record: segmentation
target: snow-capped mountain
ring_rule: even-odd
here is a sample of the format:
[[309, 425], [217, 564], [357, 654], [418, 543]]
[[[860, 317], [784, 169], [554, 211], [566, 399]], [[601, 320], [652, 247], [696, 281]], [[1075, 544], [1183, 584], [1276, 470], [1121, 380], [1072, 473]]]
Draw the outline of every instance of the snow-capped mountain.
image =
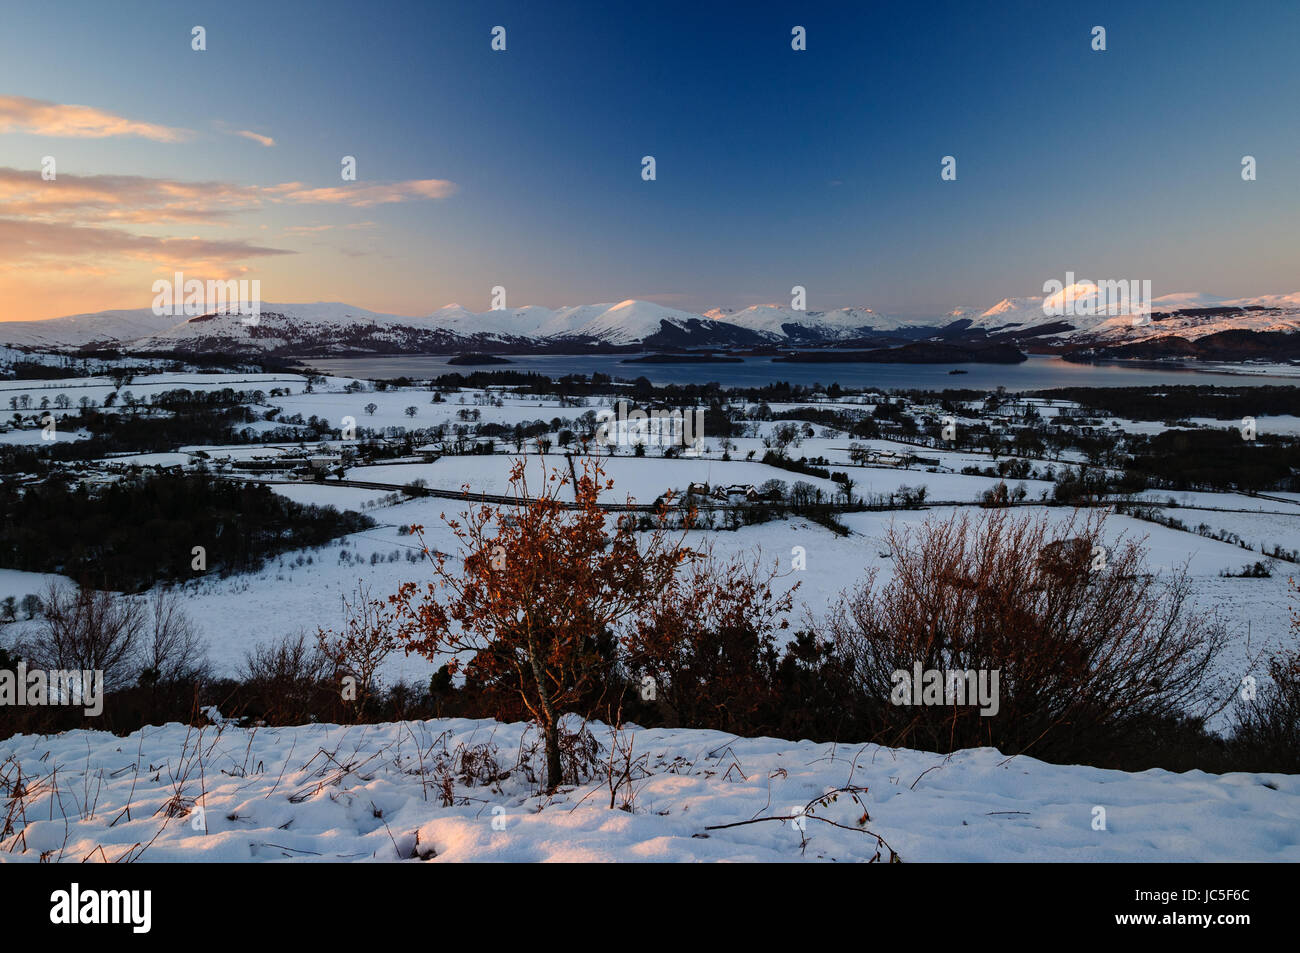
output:
[[495, 350], [541, 346], [735, 346], [832, 341], [858, 337], [867, 332], [900, 327], [901, 323], [864, 308], [805, 313], [775, 306], [759, 306], [736, 312], [711, 311], [703, 315], [632, 298], [621, 302], [551, 308], [536, 306], [474, 312], [458, 304], [447, 305], [422, 318], [377, 312], [343, 303], [263, 304], [256, 321], [230, 310], [189, 317], [158, 317], [146, 310], [0, 325], [0, 341], [35, 347], [83, 348], [94, 345], [112, 345], [135, 352], [323, 354], [441, 352], [479, 348]]
[[700, 314], [641, 300], [551, 308], [533, 306], [475, 312], [453, 303], [420, 317], [376, 312], [343, 303], [263, 304], [256, 323], [237, 313], [211, 313], [191, 317], [156, 315], [149, 309], [99, 312], [46, 320], [0, 323], [0, 343], [24, 348], [78, 350], [107, 347], [138, 353], [158, 352], [291, 355], [300, 356], [352, 353], [447, 353], [470, 350], [500, 351], [578, 347], [707, 347], [820, 344], [871, 338], [897, 341], [945, 334], [993, 335], [1075, 346], [1110, 346], [1173, 336], [1192, 340], [1225, 331], [1300, 331], [1300, 293], [1228, 299], [1198, 292], [1166, 294], [1147, 303], [1114, 306], [1094, 282], [1078, 282], [1051, 296], [1007, 297], [987, 309], [960, 307], [936, 317], [897, 317], [863, 307], [814, 312], [767, 304], [738, 309], [716, 308]]
[[256, 318], [234, 312], [207, 314], [180, 321], [164, 331], [130, 342], [131, 352], [226, 353], [320, 354], [361, 352], [394, 353], [459, 347], [461, 343], [508, 342], [504, 336], [485, 333], [472, 338], [430, 318], [419, 318], [375, 312], [340, 303], [286, 304], [263, 303]]
[[114, 310], [74, 315], [44, 320], [27, 320], [0, 323], [0, 343], [31, 348], [92, 347], [99, 345], [113, 347], [165, 330], [175, 325], [178, 319], [172, 316], [157, 316], [148, 308], [123, 310]]
[[846, 308], [830, 311], [802, 311], [774, 304], [762, 304], [739, 310], [716, 308], [705, 312], [704, 317], [753, 331], [774, 339], [827, 341], [858, 338], [871, 333], [932, 324], [933, 322], [910, 321], [894, 318], [867, 308]]
[[747, 343], [778, 342], [793, 338], [825, 340], [856, 336], [857, 331], [870, 330], [876, 315], [868, 309], [849, 309], [844, 312], [800, 312], [771, 305], [758, 306], [740, 311], [716, 309], [699, 314], [640, 300], [630, 299], [614, 304], [599, 304], [553, 309], [531, 307], [474, 313], [455, 304], [438, 310], [431, 316], [436, 324], [464, 336], [493, 335], [505, 340], [528, 338], [548, 341], [581, 340], [619, 346], [643, 343]]
[[1107, 343], [1140, 341], [1156, 337], [1176, 336], [1191, 340], [1226, 331], [1300, 331], [1300, 293], [1230, 299], [1199, 292], [1178, 292], [1155, 297], [1148, 302], [1117, 300], [1094, 282], [1079, 282], [1066, 287], [1053, 295], [1007, 298], [972, 318], [971, 328], [994, 333], [1038, 334], [1045, 340], [1067, 340], [1072, 342]]
[[565, 333], [570, 337], [589, 338], [608, 344], [635, 344], [652, 338], [665, 331], [665, 326], [680, 331], [704, 320], [698, 314], [665, 307], [654, 303], [630, 299], [614, 305], [591, 305], [597, 312], [589, 314], [587, 308], [563, 309], [581, 313], [586, 319]]

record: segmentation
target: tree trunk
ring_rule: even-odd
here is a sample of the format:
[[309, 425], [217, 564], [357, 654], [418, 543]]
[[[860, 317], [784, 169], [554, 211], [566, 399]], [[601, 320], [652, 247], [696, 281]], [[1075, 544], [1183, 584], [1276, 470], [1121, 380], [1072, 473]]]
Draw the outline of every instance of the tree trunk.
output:
[[545, 745], [547, 760], [547, 793], [554, 793], [563, 780], [558, 725], [553, 722], [544, 726]]
[[531, 632], [526, 636], [531, 666], [537, 688], [539, 705], [541, 712], [541, 725], [544, 735], [547, 760], [547, 793], [554, 793], [562, 781], [562, 769], [559, 742], [558, 716], [553, 707], [547, 689], [545, 674], [536, 640]]

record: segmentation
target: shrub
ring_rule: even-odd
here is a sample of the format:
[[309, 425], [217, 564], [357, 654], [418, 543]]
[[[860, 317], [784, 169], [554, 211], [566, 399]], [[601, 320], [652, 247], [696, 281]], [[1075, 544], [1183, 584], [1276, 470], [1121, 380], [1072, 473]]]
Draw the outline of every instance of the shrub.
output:
[[325, 681], [328, 671], [328, 661], [306, 634], [300, 632], [275, 642], [256, 646], [245, 655], [240, 674], [247, 696], [241, 706], [247, 713], [277, 724], [298, 724], [313, 720], [318, 714], [337, 708], [338, 694], [334, 686]]
[[201, 680], [206, 677], [208, 667], [205, 657], [205, 645], [185, 610], [177, 593], [159, 589], [151, 596], [142, 608], [142, 623], [138, 647], [139, 680], [158, 684]]
[[779, 633], [788, 627], [787, 617], [797, 584], [781, 596], [773, 590], [777, 569], [763, 570], [759, 556], [721, 561], [710, 555], [676, 576], [669, 587], [639, 616], [625, 642], [634, 681], [650, 687], [669, 723], [686, 727], [710, 727], [728, 731], [753, 730], [774, 707]]
[[1258, 765], [1255, 769], [1300, 774], [1300, 650], [1289, 655], [1281, 654], [1273, 657], [1269, 664], [1270, 684], [1261, 689], [1252, 700], [1239, 699], [1233, 714], [1232, 742], [1245, 758]]
[[[1018, 515], [999, 509], [947, 521], [928, 520], [917, 529], [891, 528], [886, 537], [895, 561], [893, 577], [881, 586], [873, 574], [833, 610], [824, 626], [838, 653], [852, 668], [865, 721], [877, 724], [886, 742], [939, 751], [988, 744], [1012, 754], [1034, 748], [1035, 755], [1078, 758], [1101, 764], [1116, 758], [1138, 726], [1209, 710], [1216, 693], [1206, 676], [1226, 637], [1215, 619], [1191, 609], [1186, 572], [1161, 580], [1147, 572], [1141, 545], [1122, 539], [1108, 550], [1102, 546], [1104, 516], [1073, 516], [1054, 529], [1045, 515]], [[900, 671], [910, 680], [917, 663], [924, 670], [998, 672], [998, 709], [994, 716], [945, 696], [937, 706], [888, 704]]]

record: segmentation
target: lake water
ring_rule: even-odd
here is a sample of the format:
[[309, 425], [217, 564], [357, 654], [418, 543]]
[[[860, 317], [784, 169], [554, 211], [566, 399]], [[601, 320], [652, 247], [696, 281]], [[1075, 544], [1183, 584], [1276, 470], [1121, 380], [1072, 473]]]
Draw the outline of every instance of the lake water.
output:
[[1152, 386], [1220, 384], [1239, 386], [1297, 384], [1300, 369], [1274, 365], [1266, 376], [1257, 365], [1241, 369], [1246, 372], [1074, 364], [1054, 356], [1034, 355], [1018, 365], [973, 364], [961, 365], [966, 374], [949, 375], [955, 365], [847, 363], [823, 364], [776, 363], [769, 357], [747, 358], [740, 364], [622, 364], [627, 355], [565, 355], [509, 356], [509, 365], [448, 366], [448, 355], [399, 355], [311, 359], [304, 363], [327, 375], [368, 379], [405, 377], [424, 379], [457, 372], [516, 370], [554, 377], [575, 373], [587, 375], [596, 372], [630, 380], [643, 376], [656, 384], [695, 384], [716, 382], [724, 386], [761, 386], [778, 380], [807, 385], [839, 383], [842, 387], [890, 389], [993, 389], [1000, 385], [1013, 392], [1071, 386]]

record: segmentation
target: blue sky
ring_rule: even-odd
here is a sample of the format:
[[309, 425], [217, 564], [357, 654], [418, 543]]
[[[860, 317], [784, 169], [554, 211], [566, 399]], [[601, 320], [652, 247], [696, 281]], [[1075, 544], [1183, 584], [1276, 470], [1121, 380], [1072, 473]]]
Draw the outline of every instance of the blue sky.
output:
[[[1292, 2], [779, 4], [265, 3], [5, 3], [0, 44], [0, 97], [18, 97], [0, 124], [0, 260], [0, 320], [149, 304], [151, 280], [179, 268], [198, 277], [260, 277], [265, 301], [340, 300], [380, 310], [420, 315], [451, 301], [486, 311], [492, 285], [506, 286], [511, 307], [647, 298], [691, 309], [788, 300], [791, 285], [805, 285], [812, 310], [858, 304], [896, 313], [929, 314], [1040, 292], [1047, 278], [1149, 278], [1157, 295], [1192, 290], [1235, 296], [1300, 290], [1300, 65], [1300, 5]], [[92, 106], [103, 126], [71, 131], [43, 104]], [[217, 183], [181, 190], [191, 217], [141, 196], [159, 183]], [[44, 156], [57, 157], [58, 180], [35, 187]], [[358, 181], [340, 180], [341, 156], [357, 157]], [[1258, 181], [1242, 182], [1241, 156], [1257, 157]], [[957, 158], [957, 181], [940, 181], [942, 156]], [[507, 52], [490, 50], [492, 26], [506, 27]], [[807, 51], [790, 49], [793, 25], [807, 27]], [[657, 181], [641, 180], [641, 156], [656, 157]], [[191, 50], [192, 26], [206, 27], [207, 51]], [[1106, 52], [1090, 49], [1093, 26], [1106, 27]]]

